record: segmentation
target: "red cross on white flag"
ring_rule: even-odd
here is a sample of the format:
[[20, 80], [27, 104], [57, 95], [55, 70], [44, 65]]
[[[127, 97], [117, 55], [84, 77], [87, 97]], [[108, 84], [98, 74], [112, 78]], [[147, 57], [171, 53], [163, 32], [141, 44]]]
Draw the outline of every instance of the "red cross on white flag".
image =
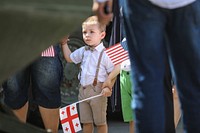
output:
[[81, 130], [82, 129], [81, 126], [80, 121], [78, 116], [77, 107], [76, 109], [76, 104], [72, 104], [70, 105], [69, 105], [60, 109], [60, 118], [63, 130], [64, 133], [75, 133]]

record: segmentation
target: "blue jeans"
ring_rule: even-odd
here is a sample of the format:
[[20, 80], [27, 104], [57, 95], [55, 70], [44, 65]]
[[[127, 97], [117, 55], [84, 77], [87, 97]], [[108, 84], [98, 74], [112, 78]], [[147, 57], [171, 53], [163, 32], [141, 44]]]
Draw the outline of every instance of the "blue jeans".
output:
[[134, 98], [135, 102], [132, 104], [135, 111], [136, 119], [135, 123], [136, 125], [136, 133], [171, 133], [175, 132], [173, 128], [169, 127], [166, 123], [168, 109], [165, 103], [165, 99], [164, 78], [166, 66], [165, 63], [168, 57], [173, 77], [178, 90], [178, 94], [180, 99], [183, 118], [184, 129], [186, 133], [200, 133], [200, 127], [199, 125], [200, 121], [200, 57], [200, 2], [199, 0], [187, 6], [171, 10], [161, 8], [152, 4], [147, 0], [122, 0], [124, 20], [128, 45], [130, 58], [132, 63], [134, 92]]
[[31, 99], [38, 105], [39, 105], [46, 108], [56, 108], [60, 107], [61, 103], [60, 89], [60, 85], [63, 73], [62, 63], [59, 57], [60, 48], [57, 44], [56, 46], [54, 46], [55, 53], [55, 57], [41, 57], [37, 59], [32, 63], [28, 66], [15, 74], [9, 78], [8, 79], [7, 81], [3, 83], [3, 85], [5, 97], [4, 101], [6, 105], [13, 109], [19, 109], [24, 106], [27, 101]]

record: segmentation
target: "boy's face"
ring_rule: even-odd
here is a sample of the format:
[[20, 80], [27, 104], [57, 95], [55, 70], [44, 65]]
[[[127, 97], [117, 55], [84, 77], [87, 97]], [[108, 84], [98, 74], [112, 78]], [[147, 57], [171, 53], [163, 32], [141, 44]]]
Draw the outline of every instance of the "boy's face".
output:
[[105, 32], [100, 31], [100, 30], [97, 24], [86, 24], [82, 26], [82, 29], [83, 39], [86, 44], [93, 47], [96, 47], [101, 41], [105, 36]]

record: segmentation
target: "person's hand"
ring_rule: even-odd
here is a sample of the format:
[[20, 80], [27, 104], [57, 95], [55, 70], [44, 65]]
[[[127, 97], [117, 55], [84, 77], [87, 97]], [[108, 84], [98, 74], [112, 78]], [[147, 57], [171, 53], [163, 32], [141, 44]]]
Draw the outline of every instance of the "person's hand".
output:
[[102, 95], [102, 96], [106, 97], [110, 97], [112, 94], [111, 88], [110, 90], [107, 86], [106, 88], [103, 89], [101, 93]]
[[112, 11], [112, 0], [108, 0], [108, 1], [100, 3], [101, 2], [95, 2], [94, 0], [92, 9], [93, 11], [97, 16], [100, 23], [108, 25], [111, 20], [113, 16]]
[[60, 41], [61, 46], [62, 45], [66, 45], [69, 40], [68, 37], [70, 36], [67, 36], [63, 37]]
[[107, 87], [111, 89], [112, 89], [112, 81], [109, 79], [108, 79], [103, 83], [102, 88], [102, 89], [106, 87]]

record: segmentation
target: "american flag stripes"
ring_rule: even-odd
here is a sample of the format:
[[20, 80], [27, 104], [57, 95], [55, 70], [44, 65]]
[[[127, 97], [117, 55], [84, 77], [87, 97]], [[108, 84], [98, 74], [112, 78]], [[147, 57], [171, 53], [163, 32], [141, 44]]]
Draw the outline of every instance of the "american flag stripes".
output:
[[115, 65], [119, 64], [128, 59], [129, 59], [128, 51], [124, 50], [124, 49], [120, 43], [118, 43], [110, 47], [105, 50], [106, 53], [109, 57], [113, 63]]
[[51, 45], [51, 46], [42, 52], [41, 55], [43, 57], [54, 57], [55, 55], [54, 47]]

